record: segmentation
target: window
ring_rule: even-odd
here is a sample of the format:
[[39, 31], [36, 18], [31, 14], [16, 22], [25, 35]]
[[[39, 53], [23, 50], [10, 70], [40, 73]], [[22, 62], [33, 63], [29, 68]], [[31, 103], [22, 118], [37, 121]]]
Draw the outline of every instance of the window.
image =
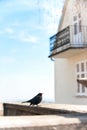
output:
[[[80, 93], [80, 85], [77, 81], [77, 93]], [[79, 79], [79, 75], [77, 75], [77, 79]]]
[[81, 13], [80, 14], [79, 12], [78, 17], [81, 18]]
[[79, 32], [83, 31], [82, 30], [81, 25], [81, 20], [79, 20]]
[[77, 72], [79, 72], [79, 64], [77, 64]]
[[87, 61], [86, 63], [86, 72], [87, 70]]
[[77, 20], [77, 16], [74, 16], [73, 20], [76, 21]]
[[75, 35], [79, 32], [77, 32], [78, 27], [77, 29], [77, 23], [75, 23], [74, 26], [74, 33]]
[[82, 27], [80, 26], [82, 26], [81, 19], [81, 14], [80, 13], [76, 14], [73, 18], [74, 28], [74, 33], [75, 35], [80, 32], [82, 31]]
[[81, 70], [83, 73], [84, 69], [84, 63], [81, 63]]
[[[85, 87], [86, 86], [82, 85], [82, 93], [85, 93]], [[85, 76], [85, 74], [81, 74], [81, 78], [84, 78]]]
[[[86, 78], [87, 76], [87, 61], [82, 61], [84, 62], [80, 62], [76, 64], [76, 71], [77, 79], [82, 78]], [[86, 95], [86, 91], [87, 91], [85, 86], [77, 82], [77, 95], [83, 96], [81, 95]]]

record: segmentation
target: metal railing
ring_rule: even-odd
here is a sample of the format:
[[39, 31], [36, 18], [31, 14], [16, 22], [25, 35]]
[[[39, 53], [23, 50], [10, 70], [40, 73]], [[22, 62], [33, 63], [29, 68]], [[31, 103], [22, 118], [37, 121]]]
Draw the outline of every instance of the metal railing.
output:
[[87, 47], [87, 26], [80, 26], [74, 27], [76, 26], [69, 26], [67, 27], [53, 36], [51, 37], [50, 38], [50, 52], [54, 51], [55, 49], [59, 50], [58, 49], [61, 51], [64, 51], [62, 50], [72, 47], [77, 48], [81, 47], [79, 48], [83, 48]]

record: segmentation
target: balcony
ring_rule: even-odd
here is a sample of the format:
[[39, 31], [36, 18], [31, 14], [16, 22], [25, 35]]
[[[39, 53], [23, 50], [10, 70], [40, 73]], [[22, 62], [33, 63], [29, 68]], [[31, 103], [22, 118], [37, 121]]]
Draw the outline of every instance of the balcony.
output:
[[76, 26], [69, 26], [67, 27], [53, 36], [51, 37], [50, 38], [50, 53], [49, 57], [56, 57], [54, 58], [59, 57], [59, 58], [63, 57], [61, 58], [66, 58], [82, 52], [84, 51], [84, 48], [87, 52], [86, 48], [87, 50], [87, 26], [78, 26], [80, 27]]

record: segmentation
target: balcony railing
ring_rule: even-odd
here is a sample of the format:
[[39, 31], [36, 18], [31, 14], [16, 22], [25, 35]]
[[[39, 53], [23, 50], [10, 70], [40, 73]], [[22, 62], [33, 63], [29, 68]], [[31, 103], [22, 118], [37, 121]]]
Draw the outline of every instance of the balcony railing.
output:
[[87, 26], [80, 26], [82, 27], [78, 26], [77, 27], [71, 26], [69, 26], [67, 27], [53, 36], [51, 37], [50, 38], [50, 55], [51, 55], [62, 52], [70, 48], [86, 48], [87, 46]]

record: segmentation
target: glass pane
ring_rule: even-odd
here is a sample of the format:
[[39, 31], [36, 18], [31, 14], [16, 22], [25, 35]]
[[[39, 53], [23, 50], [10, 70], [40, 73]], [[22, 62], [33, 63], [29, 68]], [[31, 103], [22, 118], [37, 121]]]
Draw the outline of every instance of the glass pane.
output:
[[82, 93], [85, 93], [85, 88], [83, 84], [82, 87]]
[[[77, 93], [80, 93], [80, 85], [77, 81]], [[77, 79], [79, 79], [79, 75], [77, 75]]]
[[78, 17], [81, 18], [81, 14], [79, 12]]
[[81, 63], [81, 70], [83, 73], [84, 69], [84, 63]]
[[77, 64], [77, 72], [79, 72], [79, 64]]
[[87, 61], [86, 63], [86, 73], [87, 71]]
[[[85, 87], [86, 86], [82, 85], [82, 93], [85, 93]], [[81, 77], [84, 78], [85, 76], [85, 74], [81, 74]]]
[[74, 16], [73, 20], [76, 21], [77, 20], [77, 16]]
[[81, 78], [84, 78], [85, 76], [85, 74], [81, 74]]
[[82, 30], [81, 25], [81, 19], [79, 22], [79, 32], [83, 31]]
[[78, 82], [77, 87], [77, 93], [80, 93], [80, 84]]
[[75, 23], [74, 26], [74, 34], [76, 35], [78, 33], [77, 28], [77, 23]]

